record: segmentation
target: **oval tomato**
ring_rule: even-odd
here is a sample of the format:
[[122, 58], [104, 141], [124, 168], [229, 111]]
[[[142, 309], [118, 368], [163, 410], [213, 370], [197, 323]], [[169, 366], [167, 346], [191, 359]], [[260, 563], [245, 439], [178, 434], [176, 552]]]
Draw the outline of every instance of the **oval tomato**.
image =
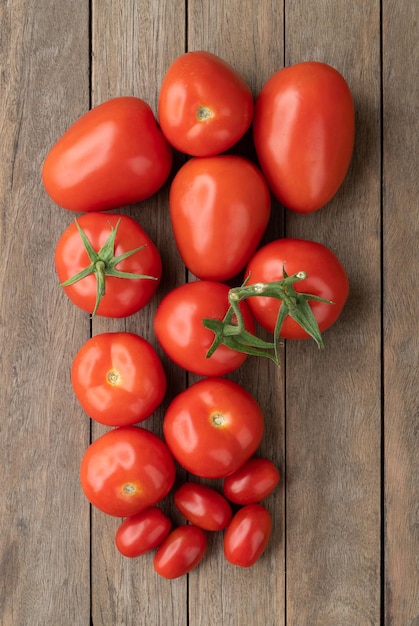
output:
[[168, 494], [174, 483], [175, 477], [175, 464], [172, 456], [164, 441], [151, 432], [137, 426], [125, 426], [110, 430], [90, 444], [83, 457], [80, 469], [80, 477], [82, 488], [88, 500], [97, 508], [107, 514], [120, 517], [127, 517], [138, 513], [159, 502]]
[[176, 243], [184, 263], [191, 272], [201, 279], [225, 281], [237, 275], [244, 267], [257, 247], [267, 226], [270, 214], [270, 193], [264, 177], [258, 168], [248, 160], [238, 156], [222, 155], [206, 158], [193, 158], [186, 162], [177, 173], [172, 182], [169, 199], [171, 220]]
[[179, 56], [170, 66], [162, 82], [158, 104], [158, 115], [161, 128], [166, 138], [177, 150], [193, 156], [212, 156], [223, 152], [231, 147], [243, 136], [250, 126], [253, 113], [253, 97], [250, 88], [240, 74], [224, 61], [214, 54], [204, 51], [192, 51]]
[[163, 400], [166, 390], [166, 375], [158, 355], [149, 342], [134, 333], [124, 332], [110, 332], [96, 335], [87, 341], [80, 349], [73, 360], [71, 374], [72, 385], [76, 396], [84, 410], [95, 421], [108, 426], [132, 425], [142, 421], [151, 415]]
[[[203, 376], [220, 376], [228, 373], [238, 368], [248, 356], [221, 344], [210, 357], [205, 357], [215, 338], [214, 332], [203, 326], [203, 318], [212, 318], [216, 320], [223, 320], [229, 308], [228, 298], [229, 286], [215, 281], [196, 281], [181, 285], [169, 292], [158, 305], [154, 321], [154, 327], [157, 338], [167, 355], [178, 365], [188, 371]], [[254, 333], [254, 323], [247, 304], [243, 302], [240, 306], [246, 329]]]
[[115, 535], [115, 543], [117, 548], [122, 555], [132, 558], [137, 557], [158, 547], [170, 532], [171, 526], [171, 521], [158, 507], [151, 507], [143, 511], [124, 520], [118, 528]]
[[277, 71], [264, 85], [256, 100], [253, 125], [254, 143], [261, 167], [275, 196], [287, 208], [300, 213], [309, 213], [317, 210], [328, 202], [335, 194], [341, 185], [347, 172], [353, 152], [355, 131], [354, 106], [350, 90], [344, 78], [337, 70], [326, 64], [318, 62], [303, 62]]
[[207, 543], [206, 536], [203, 530], [193, 525], [182, 525], [173, 530], [166, 538], [159, 547], [155, 555], [154, 562], [154, 570], [161, 576], [167, 579], [175, 579], [189, 572], [196, 567], [205, 555]]
[[[327, 329], [338, 319], [349, 294], [349, 281], [345, 270], [338, 258], [329, 248], [320, 243], [300, 239], [284, 238], [269, 243], [257, 251], [248, 264], [245, 275], [250, 277], [247, 284], [266, 283], [283, 279], [283, 268], [289, 276], [301, 271], [307, 272], [308, 277], [294, 284], [295, 291], [320, 297], [332, 301], [332, 304], [317, 301], [309, 299], [309, 304], [316, 319], [321, 332]], [[262, 296], [253, 296], [246, 301], [258, 322], [269, 331], [273, 333], [275, 326], [281, 302], [275, 298]], [[281, 337], [293, 339], [303, 339], [309, 336], [297, 322], [288, 315], [285, 319], [280, 331]]]
[[257, 503], [272, 493], [279, 481], [280, 477], [279, 472], [272, 461], [264, 458], [251, 458], [235, 472], [224, 479], [223, 486], [223, 490], [224, 496], [234, 503], [243, 505]]
[[240, 509], [233, 517], [224, 534], [224, 553], [227, 561], [235, 565], [242, 567], [250, 567], [258, 560], [268, 545], [272, 527], [272, 520], [269, 511], [263, 506], [259, 504], [249, 504]]
[[154, 194], [168, 178], [172, 164], [172, 150], [160, 130], [150, 106], [139, 98], [126, 96], [111, 99], [97, 106], [79, 118], [64, 134], [50, 150], [43, 165], [42, 176], [46, 191], [57, 204], [66, 209], [79, 212], [100, 211], [114, 209], [143, 200]]
[[197, 382], [176, 396], [169, 405], [163, 420], [164, 438], [175, 459], [185, 468], [194, 475], [209, 478], [222, 478], [234, 472], [250, 458], [257, 448], [263, 435], [264, 421], [262, 412], [255, 398], [239, 384], [227, 379], [219, 378], [207, 378]]
[[174, 493], [174, 501], [176, 506], [186, 519], [193, 524], [205, 530], [212, 531], [216, 531], [223, 530], [229, 522], [232, 516], [231, 506], [223, 496], [215, 490], [205, 485], [192, 482], [186, 482]]
[[[129, 316], [137, 312], [149, 302], [157, 289], [161, 277], [162, 265], [159, 251], [138, 222], [126, 215], [95, 213], [88, 213], [78, 218], [65, 230], [58, 241], [55, 252], [55, 266], [62, 287], [71, 301], [84, 311], [106, 317], [119, 318]], [[87, 238], [87, 242], [83, 241], [83, 236]]]

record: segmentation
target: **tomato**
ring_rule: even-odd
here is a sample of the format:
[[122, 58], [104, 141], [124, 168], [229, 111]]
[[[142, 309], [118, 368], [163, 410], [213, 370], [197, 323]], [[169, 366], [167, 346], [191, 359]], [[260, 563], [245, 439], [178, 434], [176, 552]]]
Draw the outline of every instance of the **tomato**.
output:
[[[214, 332], [203, 325], [203, 318], [212, 318], [216, 320], [223, 320], [229, 308], [228, 298], [229, 286], [215, 281], [195, 281], [180, 285], [168, 293], [158, 305], [154, 321], [154, 327], [157, 338], [167, 355], [178, 365], [188, 371], [203, 376], [220, 376], [228, 373], [238, 368], [248, 356], [224, 345], [219, 345], [210, 358], [205, 357], [214, 339]], [[243, 315], [245, 326], [250, 332], [254, 332], [254, 323], [247, 304], [243, 302], [239, 307]]]
[[159, 547], [155, 555], [154, 562], [154, 570], [161, 576], [167, 579], [175, 579], [189, 572], [196, 567], [205, 555], [207, 543], [206, 536], [202, 529], [193, 525], [181, 525], [173, 530], [166, 538]]
[[257, 247], [267, 226], [270, 214], [270, 192], [264, 177], [258, 168], [248, 160], [238, 156], [228, 155], [222, 155], [206, 158], [192, 158], [178, 171], [171, 185], [169, 199], [171, 220], [176, 243], [184, 263], [191, 272], [201, 279], [225, 281], [237, 275], [244, 267]]
[[224, 535], [224, 553], [227, 561], [235, 565], [242, 567], [250, 567], [258, 560], [268, 545], [272, 527], [272, 520], [269, 511], [263, 506], [259, 504], [250, 504], [243, 507], [235, 514], [227, 528]]
[[338, 71], [325, 63], [315, 62], [303, 62], [279, 70], [265, 83], [256, 100], [253, 125], [254, 144], [261, 165], [272, 191], [279, 201], [289, 209], [301, 213], [309, 213], [317, 210], [331, 200], [341, 185], [346, 175], [353, 152], [355, 132], [354, 104], [348, 84]]
[[170, 532], [171, 526], [171, 521], [158, 507], [151, 507], [143, 511], [125, 519], [118, 528], [115, 535], [115, 543], [117, 548], [122, 555], [132, 558], [137, 557], [158, 547]]
[[257, 448], [262, 438], [264, 427], [264, 420], [262, 412], [255, 398], [239, 384], [225, 378], [206, 378], [195, 383], [179, 394], [172, 400], [164, 416], [163, 425], [164, 438], [175, 459], [187, 470], [197, 476], [209, 478], [222, 478], [234, 472], [250, 458]]
[[174, 500], [175, 504], [179, 510], [189, 522], [205, 530], [212, 531], [218, 531], [224, 529], [229, 522], [232, 516], [231, 506], [225, 498], [214, 489], [202, 484], [191, 482], [186, 482], [174, 493]]
[[151, 415], [163, 400], [166, 390], [166, 375], [157, 353], [148, 341], [136, 334], [127, 332], [109, 332], [96, 335], [90, 339], [80, 348], [73, 361], [71, 373], [72, 385], [76, 396], [86, 413], [97, 422], [110, 426], [131, 425], [142, 421]]
[[[289, 276], [301, 271], [307, 272], [308, 277], [294, 284], [296, 292], [314, 295], [333, 302], [332, 304], [312, 300], [308, 301], [319, 327], [320, 331], [324, 331], [334, 323], [340, 315], [349, 293], [349, 281], [345, 270], [338, 258], [329, 248], [322, 244], [308, 240], [286, 238], [273, 241], [258, 250], [248, 264], [245, 275], [250, 277], [247, 284], [266, 283], [283, 279], [283, 268]], [[246, 299], [248, 304], [258, 322], [270, 332], [274, 330], [281, 302], [275, 298], [262, 296], [257, 296]], [[293, 339], [302, 339], [310, 336], [292, 317], [288, 316], [284, 320], [280, 333], [281, 337]]]
[[251, 458], [235, 472], [224, 479], [223, 486], [223, 490], [224, 496], [232, 502], [243, 505], [257, 503], [272, 493], [279, 481], [280, 477], [279, 472], [271, 460], [263, 458]]
[[148, 198], [160, 189], [170, 174], [172, 163], [172, 150], [162, 134], [150, 106], [139, 98], [126, 96], [114, 98], [95, 107], [73, 123], [47, 154], [42, 171], [43, 182], [47, 192], [54, 201], [63, 208], [79, 212], [100, 211], [114, 209]]
[[222, 59], [211, 53], [204, 51], [193, 51], [181, 55], [171, 64], [162, 82], [158, 104], [158, 117], [162, 131], [171, 145], [180, 151], [193, 156], [212, 156], [223, 152], [231, 147], [243, 136], [250, 126], [253, 113], [253, 97], [250, 88], [240, 74]]
[[[161, 277], [162, 265], [159, 251], [138, 222], [126, 215], [95, 213], [88, 213], [76, 219], [63, 233], [58, 241], [55, 252], [55, 266], [62, 287], [71, 301], [84, 311], [106, 317], [120, 318], [135, 314], [150, 301], [156, 290]], [[86, 245], [82, 237], [83, 233], [88, 240]]]
[[120, 517], [127, 517], [138, 513], [159, 502], [168, 494], [174, 483], [175, 477], [175, 463], [165, 443], [152, 432], [136, 426], [123, 426], [109, 431], [91, 443], [83, 456], [80, 469], [80, 477], [82, 488], [88, 500], [97, 508], [107, 514]]

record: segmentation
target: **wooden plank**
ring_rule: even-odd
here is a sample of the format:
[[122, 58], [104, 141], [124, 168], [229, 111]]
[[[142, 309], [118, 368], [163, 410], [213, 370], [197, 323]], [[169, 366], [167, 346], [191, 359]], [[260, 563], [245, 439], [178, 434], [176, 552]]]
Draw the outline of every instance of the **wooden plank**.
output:
[[383, 170], [384, 192], [383, 198], [384, 268], [384, 383], [385, 451], [385, 623], [389, 626], [401, 624], [412, 625], [419, 624], [419, 519], [418, 515], [419, 489], [418, 441], [419, 423], [418, 391], [419, 387], [418, 366], [419, 347], [417, 318], [415, 314], [419, 294], [417, 285], [419, 218], [418, 150], [419, 136], [419, 94], [417, 72], [419, 49], [417, 24], [419, 16], [418, 4], [412, 0], [401, 4], [388, 0], [383, 3]]
[[0, 480], [0, 516], [2, 527], [0, 535], [0, 623], [5, 626], [34, 624], [71, 626], [89, 623], [90, 607], [89, 580], [89, 511], [78, 485], [78, 458], [88, 439], [88, 432], [72, 393], [69, 370], [72, 354], [89, 331], [89, 325], [59, 290], [53, 262], [53, 253], [56, 241], [69, 222], [69, 214], [49, 200], [41, 185], [41, 165], [47, 151], [69, 124], [88, 107], [88, 1], [79, 2], [76, 14], [67, 2], [54, 7], [46, 0], [31, 4], [17, 0], [0, 4], [1, 39], [0, 44], [0, 130], [2, 155], [0, 169], [0, 215], [2, 262], [0, 266], [0, 358], [2, 377], [0, 400], [1, 465]]

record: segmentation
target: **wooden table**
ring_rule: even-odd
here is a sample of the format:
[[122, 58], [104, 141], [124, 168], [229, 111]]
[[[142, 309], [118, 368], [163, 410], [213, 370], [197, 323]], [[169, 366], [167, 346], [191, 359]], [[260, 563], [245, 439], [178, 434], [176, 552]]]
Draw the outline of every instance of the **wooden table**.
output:
[[[1, 309], [0, 487], [1, 551], [0, 620], [2, 626], [222, 626], [362, 626], [366, 625], [419, 626], [419, 527], [417, 279], [418, 263], [418, 5], [416, 0], [288, 0], [279, 3], [272, 0], [90, 0], [2, 0], [0, 7], [0, 87]], [[231, 378], [245, 385], [259, 399], [267, 422], [260, 453], [276, 461], [282, 473], [281, 486], [265, 501], [275, 520], [270, 546], [255, 567], [245, 570], [227, 564], [222, 554], [222, 534], [210, 535], [207, 557], [193, 573], [169, 583], [153, 572], [152, 555], [132, 560], [119, 556], [114, 546], [114, 531], [120, 521], [90, 509], [81, 491], [77, 470], [85, 448], [104, 430], [90, 423], [73, 396], [70, 380], [71, 358], [90, 335], [107, 330], [130, 330], [156, 343], [151, 324], [160, 297], [186, 276], [171, 234], [167, 205], [168, 185], [150, 200], [123, 210], [139, 220], [161, 250], [165, 271], [157, 296], [146, 310], [125, 320], [93, 319], [73, 306], [58, 287], [53, 260], [56, 241], [74, 216], [49, 200], [39, 177], [46, 152], [70, 123], [93, 106], [115, 95], [141, 96], [156, 110], [159, 85], [170, 63], [184, 51], [204, 48], [221, 56], [244, 75], [255, 95], [269, 76], [281, 66], [314, 59], [330, 63], [345, 75], [355, 98], [357, 128], [355, 153], [347, 178], [335, 198], [317, 213], [301, 217], [275, 204], [266, 240], [283, 235], [314, 239], [329, 245], [346, 265], [352, 290], [340, 321], [324, 335], [326, 349], [320, 352], [313, 342], [288, 342], [281, 353], [281, 367], [251, 359]], [[193, 380], [162, 355], [169, 379], [168, 398], [146, 426], [158, 433], [168, 400]]]

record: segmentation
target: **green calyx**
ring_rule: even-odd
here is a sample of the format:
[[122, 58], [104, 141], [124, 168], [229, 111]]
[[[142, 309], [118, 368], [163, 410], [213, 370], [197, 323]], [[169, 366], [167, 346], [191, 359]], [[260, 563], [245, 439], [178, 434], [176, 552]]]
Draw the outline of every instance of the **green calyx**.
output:
[[157, 280], [157, 277], [127, 272], [116, 269], [116, 267], [120, 262], [136, 253], [145, 247], [144, 245], [128, 251], [118, 256], [115, 256], [115, 241], [120, 221], [120, 218], [115, 226], [110, 225], [110, 233], [108, 238], [100, 250], [96, 251], [93, 247], [86, 234], [75, 218], [75, 223], [90, 260], [90, 264], [85, 268], [59, 285], [62, 287], [66, 287], [74, 284], [89, 275], [94, 274], [96, 278], [96, 301], [92, 316], [96, 314], [98, 308], [102, 297], [105, 295], [106, 285], [106, 277], [109, 276], [126, 279], [144, 279]]

